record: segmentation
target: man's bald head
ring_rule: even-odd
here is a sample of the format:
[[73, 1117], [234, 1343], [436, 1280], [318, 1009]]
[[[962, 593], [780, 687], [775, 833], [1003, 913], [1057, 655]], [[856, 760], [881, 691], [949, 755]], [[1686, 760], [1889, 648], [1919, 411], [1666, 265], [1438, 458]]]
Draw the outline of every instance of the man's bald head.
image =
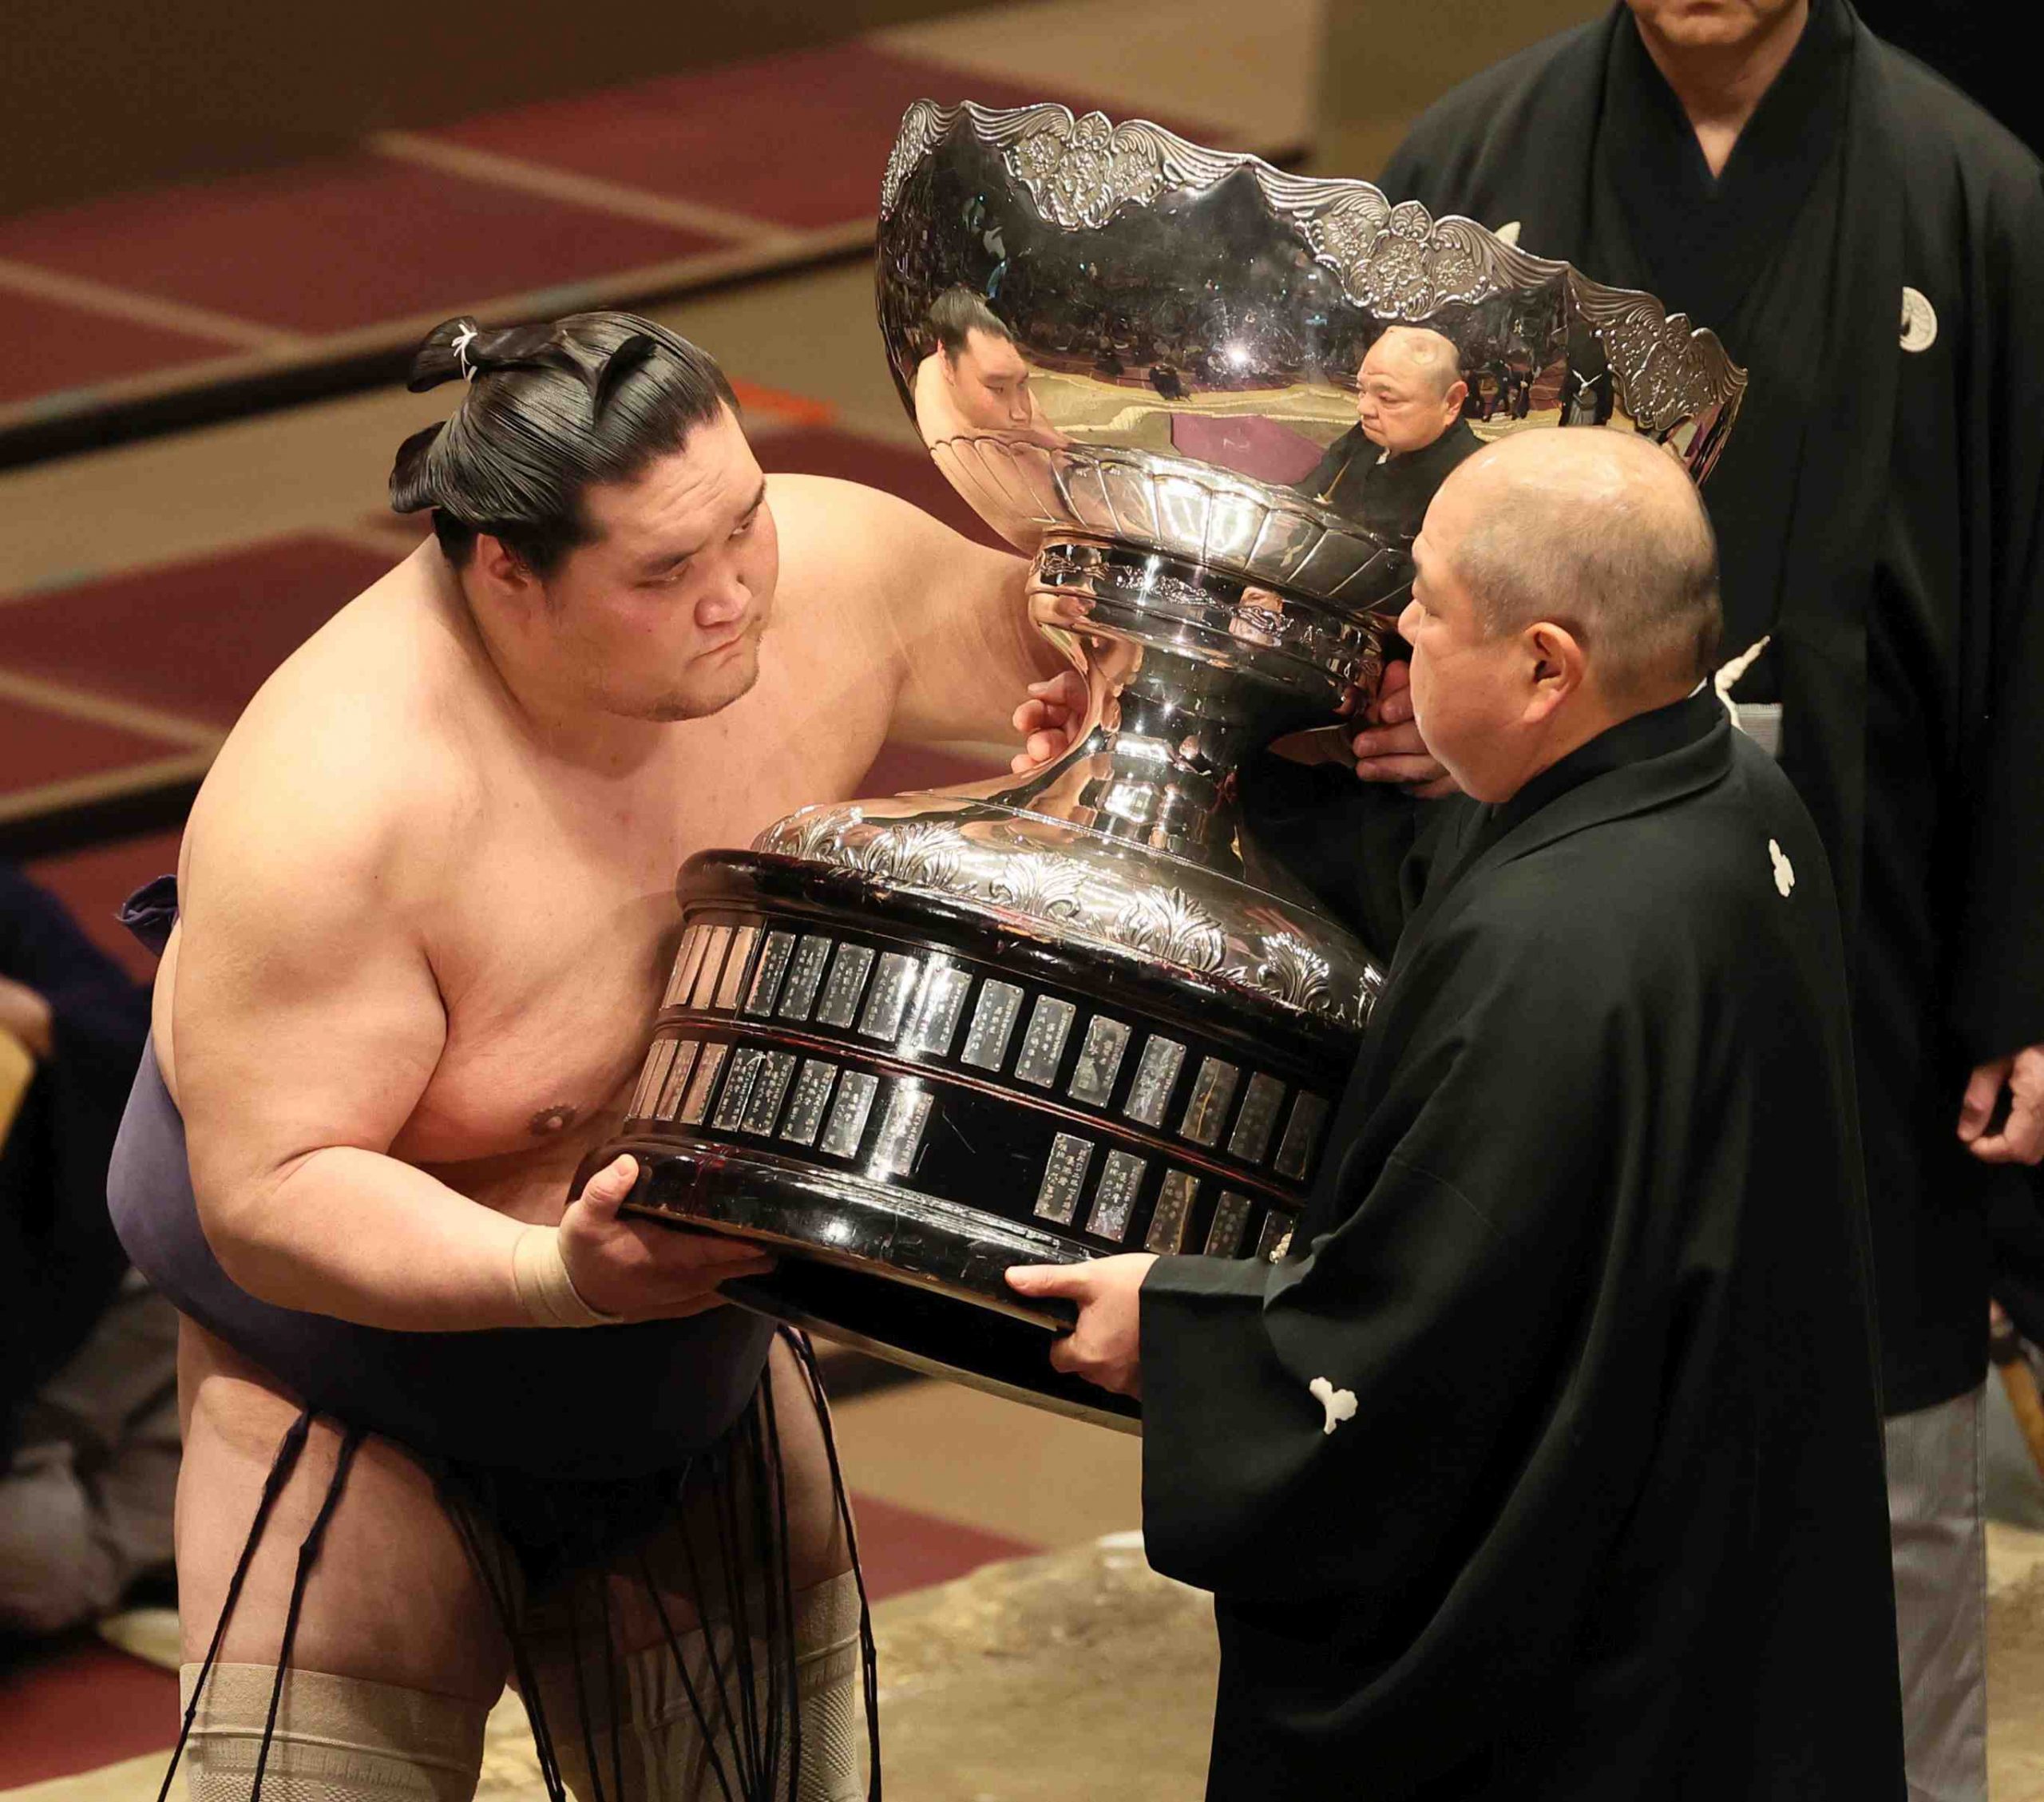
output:
[[1379, 335], [1364, 358], [1361, 373], [1365, 378], [1373, 370], [1396, 370], [1410, 377], [1431, 399], [1441, 399], [1453, 384], [1462, 379], [1460, 354], [1452, 341], [1438, 331], [1420, 327], [1392, 326]]
[[1709, 673], [1715, 661], [1721, 625], [1714, 535], [1693, 481], [1674, 458], [1648, 441], [1614, 429], [1551, 429], [1517, 433], [1468, 458], [1444, 482], [1426, 522], [1430, 551], [1448, 561], [1476, 602], [1483, 630], [1494, 638], [1546, 619], [1565, 628], [1579, 640], [1598, 685], [1616, 702], [1687, 690]]
[[1373, 342], [1357, 371], [1357, 421], [1365, 437], [1393, 456], [1409, 454], [1436, 442], [1458, 421], [1468, 390], [1460, 375], [1459, 354], [1452, 342], [1440, 333], [1421, 327], [1392, 327]]

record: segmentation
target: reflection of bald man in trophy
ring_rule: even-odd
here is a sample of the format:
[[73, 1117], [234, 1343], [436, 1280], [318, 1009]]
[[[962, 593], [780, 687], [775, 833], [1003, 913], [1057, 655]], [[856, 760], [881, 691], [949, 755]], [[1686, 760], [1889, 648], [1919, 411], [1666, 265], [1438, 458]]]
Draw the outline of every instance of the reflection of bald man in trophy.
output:
[[933, 446], [956, 437], [994, 435], [1056, 448], [1068, 442], [1047, 422], [1030, 383], [1031, 371], [1008, 331], [980, 295], [961, 285], [943, 292], [930, 306], [926, 321], [935, 346], [917, 368], [914, 389], [916, 422], [926, 443]]
[[1416, 534], [1432, 496], [1450, 471], [1481, 446], [1462, 415], [1468, 390], [1455, 345], [1443, 334], [1423, 327], [1393, 326], [1373, 343], [1357, 372], [1357, 425], [1335, 441], [1298, 489], [1387, 539], [1408, 541]]

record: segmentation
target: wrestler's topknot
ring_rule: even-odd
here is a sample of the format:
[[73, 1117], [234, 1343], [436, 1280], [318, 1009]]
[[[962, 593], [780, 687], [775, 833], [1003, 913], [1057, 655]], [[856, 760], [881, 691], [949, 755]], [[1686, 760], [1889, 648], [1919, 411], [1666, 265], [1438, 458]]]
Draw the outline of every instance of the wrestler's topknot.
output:
[[553, 322], [483, 331], [472, 318], [450, 319], [434, 328], [416, 351], [407, 386], [415, 393], [465, 378], [462, 401], [450, 419], [414, 434], [399, 447], [390, 477], [391, 507], [400, 514], [430, 509], [436, 535], [450, 562], [465, 563], [478, 533], [494, 537], [537, 574], [545, 576], [591, 535], [581, 502], [589, 485], [632, 479], [657, 457], [682, 449], [691, 431], [738, 404], [726, 377], [708, 354], [652, 321], [618, 312], [586, 312]]

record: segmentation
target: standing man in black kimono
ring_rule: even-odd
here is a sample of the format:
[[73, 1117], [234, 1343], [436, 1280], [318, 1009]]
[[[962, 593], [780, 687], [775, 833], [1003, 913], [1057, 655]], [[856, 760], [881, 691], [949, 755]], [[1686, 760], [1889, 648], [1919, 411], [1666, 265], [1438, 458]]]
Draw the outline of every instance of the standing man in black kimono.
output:
[[[2032, 1165], [2044, 1142], [2044, 201], [2037, 160], [1959, 93], [1866, 31], [1843, 0], [1631, 0], [1597, 21], [1527, 50], [1454, 90], [1424, 117], [1380, 178], [1388, 193], [1519, 232], [1527, 249], [1568, 259], [1600, 280], [1642, 287], [1713, 330], [1752, 378], [1744, 412], [1705, 494], [1722, 549], [1727, 654], [1761, 648], [1732, 692], [1742, 723], [1778, 755], [1826, 843], [1844, 919], [1868, 1170], [1911, 1778], [1922, 1796], [1985, 1796], [1984, 1598], [1977, 1452], [1992, 1237], [2002, 1249], [1993, 1283], [2006, 1302], [2044, 1297], [2044, 1248], [2010, 1261], [2020, 1236], [2041, 1237]], [[1363, 735], [1366, 774], [1407, 781], [1428, 772], [1407, 719]]]
[[[1411, 691], [1432, 747], [1471, 798], [1431, 803], [1266, 757], [1244, 786], [1258, 835], [1374, 943], [1397, 948], [1300, 1228], [1283, 1262], [1130, 1255], [1010, 1275], [1017, 1289], [1081, 1305], [1052, 1361], [1144, 1400], [1144, 1535], [1153, 1566], [1214, 1593], [1223, 1658], [1208, 1795], [1215, 1802], [1365, 1795], [1373, 1802], [1825, 1802], [1900, 1797], [1902, 1753], [1862, 1189], [1841, 941], [1824, 857], [1806, 810], [1704, 685], [1720, 626], [1711, 533], [1675, 462], [1628, 434], [1555, 430], [1483, 450], [1443, 485], [1415, 547]], [[1420, 843], [1402, 862], [1384, 853], [1418, 816]]]

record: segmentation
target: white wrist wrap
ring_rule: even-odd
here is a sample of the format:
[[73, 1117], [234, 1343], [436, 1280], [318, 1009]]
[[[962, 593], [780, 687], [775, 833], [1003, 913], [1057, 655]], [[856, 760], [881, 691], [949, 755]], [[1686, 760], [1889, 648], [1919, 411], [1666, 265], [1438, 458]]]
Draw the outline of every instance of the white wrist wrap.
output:
[[557, 1228], [528, 1225], [513, 1242], [513, 1273], [515, 1288], [524, 1312], [533, 1325], [544, 1327], [585, 1327], [614, 1323], [619, 1317], [606, 1314], [590, 1306], [574, 1288], [561, 1250]]

